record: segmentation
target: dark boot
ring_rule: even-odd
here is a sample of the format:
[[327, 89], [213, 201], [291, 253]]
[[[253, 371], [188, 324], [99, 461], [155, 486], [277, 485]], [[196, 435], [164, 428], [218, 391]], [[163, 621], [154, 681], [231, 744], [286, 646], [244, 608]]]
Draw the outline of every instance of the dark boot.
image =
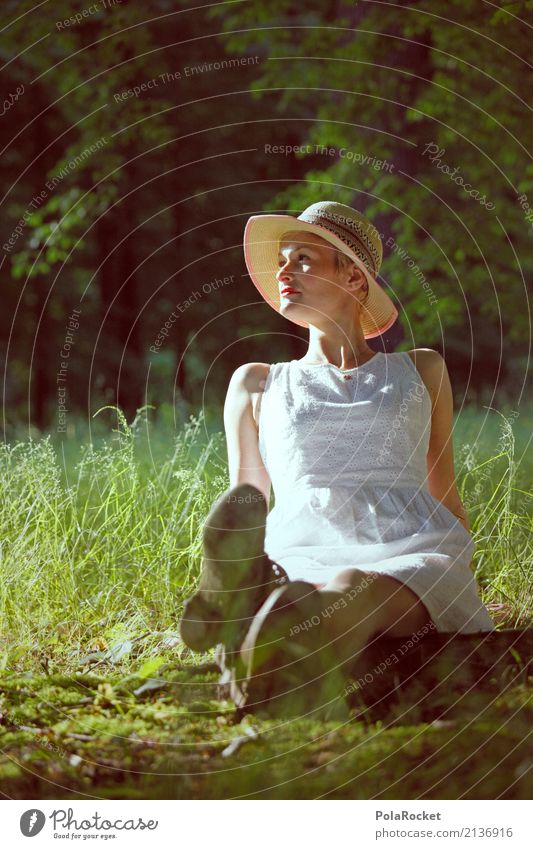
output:
[[265, 525], [268, 509], [265, 498], [258, 488], [250, 484], [241, 484], [225, 491], [212, 506], [203, 528], [203, 552], [201, 576], [197, 592], [186, 601], [180, 625], [180, 633], [185, 644], [195, 651], [205, 651], [221, 642], [229, 653], [238, 650], [255, 614], [272, 591], [289, 580], [285, 570], [273, 562], [264, 551]]
[[303, 581], [293, 581], [273, 591], [259, 609], [241, 646], [238, 662], [233, 662], [234, 675], [230, 682], [231, 696], [242, 713], [251, 712], [274, 717], [293, 717], [300, 716], [336, 720], [348, 719], [349, 708], [344, 695], [346, 676], [323, 628], [323, 604], [320, 593], [313, 584]]

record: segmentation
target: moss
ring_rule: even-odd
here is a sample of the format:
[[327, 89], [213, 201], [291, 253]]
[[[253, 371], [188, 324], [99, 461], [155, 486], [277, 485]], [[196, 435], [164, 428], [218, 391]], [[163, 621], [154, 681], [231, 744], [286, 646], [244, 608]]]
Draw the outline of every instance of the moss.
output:
[[[153, 692], [145, 699], [132, 696], [132, 680], [110, 675], [70, 678], [63, 676], [3, 677], [2, 704], [5, 755], [0, 762], [0, 776], [12, 798], [81, 798], [96, 787], [101, 798], [330, 798], [377, 799], [502, 798], [530, 798], [527, 758], [523, 746], [533, 719], [529, 684], [521, 683], [499, 695], [476, 693], [477, 699], [450, 719], [425, 722], [398, 708], [377, 721], [355, 718], [343, 723], [297, 720], [260, 719], [250, 715], [237, 725], [232, 723], [232, 704], [200, 696], [213, 689], [212, 674], [199, 675], [191, 670], [188, 681], [179, 673], [183, 691], [179, 700], [166, 690]], [[237, 737], [247, 738], [228, 758], [223, 753]], [[257, 735], [254, 740], [245, 733], [250, 725]]]

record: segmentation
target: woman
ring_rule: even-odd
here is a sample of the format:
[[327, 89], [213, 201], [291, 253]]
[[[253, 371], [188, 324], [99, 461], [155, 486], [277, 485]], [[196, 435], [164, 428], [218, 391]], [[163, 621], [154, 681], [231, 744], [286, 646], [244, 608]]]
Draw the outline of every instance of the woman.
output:
[[[286, 215], [254, 215], [245, 226], [244, 253], [251, 278], [267, 302], [289, 321], [309, 328], [309, 349], [303, 359], [287, 362], [249, 363], [237, 369], [230, 382], [224, 410], [231, 488], [214, 506], [204, 528], [204, 564], [199, 593], [188, 603], [181, 630], [187, 644], [201, 648], [218, 641], [236, 655], [245, 683], [231, 691], [245, 703], [296, 703], [299, 708], [324, 704], [364, 659], [364, 650], [377, 636], [406, 637], [418, 631], [476, 632], [493, 630], [495, 626], [478, 596], [470, 566], [474, 545], [455, 481], [452, 436], [452, 392], [445, 362], [438, 352], [424, 348], [394, 353], [375, 352], [365, 341], [386, 331], [398, 317], [395, 306], [376, 281], [382, 258], [381, 238], [371, 223], [353, 208], [330, 201], [313, 204], [296, 218]], [[275, 494], [275, 507], [267, 514], [271, 485]]]

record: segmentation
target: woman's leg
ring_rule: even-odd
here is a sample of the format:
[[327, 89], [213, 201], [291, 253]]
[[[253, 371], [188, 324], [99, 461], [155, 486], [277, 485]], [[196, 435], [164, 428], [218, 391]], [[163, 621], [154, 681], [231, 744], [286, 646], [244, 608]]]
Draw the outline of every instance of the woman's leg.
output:
[[273, 592], [258, 612], [240, 648], [240, 659], [245, 669], [246, 685], [242, 700], [256, 707], [269, 701], [276, 701], [278, 708], [289, 699], [293, 709], [312, 706], [316, 700], [323, 705], [338, 697], [347, 678], [358, 678], [361, 673], [368, 671], [368, 654], [365, 650], [372, 638], [386, 633], [392, 636], [408, 635], [429, 621], [428, 613], [415, 594], [399, 581], [373, 572], [346, 568], [326, 584], [316, 585], [319, 592], [312, 591], [313, 584], [305, 581], [291, 581]]
[[376, 636], [400, 637], [409, 636], [423, 626], [431, 623], [431, 619], [425, 606], [416, 594], [406, 585], [393, 577], [369, 571], [354, 568], [342, 570], [330, 581], [325, 584], [316, 584], [323, 598], [323, 630], [325, 638], [329, 640], [345, 671], [354, 671], [362, 661], [363, 649]]

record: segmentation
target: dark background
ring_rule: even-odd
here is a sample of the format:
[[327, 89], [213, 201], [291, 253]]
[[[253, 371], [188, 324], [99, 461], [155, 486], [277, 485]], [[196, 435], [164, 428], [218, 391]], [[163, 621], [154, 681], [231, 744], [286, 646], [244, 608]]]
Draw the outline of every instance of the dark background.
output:
[[[319, 199], [334, 199], [364, 210], [384, 235], [385, 256], [380, 279], [397, 304], [400, 320], [383, 336], [369, 342], [377, 350], [435, 347], [446, 357], [457, 402], [519, 405], [523, 390], [531, 340], [527, 280], [531, 265], [533, 174], [530, 157], [529, 78], [530, 31], [525, 1], [492, 5], [462, 0], [438, 0], [432, 3], [308, 2], [302, 7], [280, 0], [267, 4], [254, 0], [193, 9], [191, 3], [76, 3], [65, 0], [43, 4], [3, 2], [1, 160], [2, 190], [1, 221], [3, 425], [7, 439], [21, 422], [52, 430], [90, 416], [104, 404], [118, 405], [130, 419], [143, 404], [172, 405], [187, 412], [202, 405], [220, 410], [231, 372], [249, 360], [278, 361], [304, 355], [307, 332], [277, 315], [261, 298], [245, 272], [241, 236], [248, 216], [264, 211], [298, 212]], [[58, 383], [69, 320], [75, 309], [80, 311], [71, 339], [65, 379]], [[309, 145], [313, 152], [307, 156], [266, 153], [264, 145]], [[178, 303], [183, 306], [167, 337], [156, 347], [157, 336]], [[432, 304], [412, 268], [416, 263], [436, 298]], [[60, 420], [58, 388], [64, 390], [67, 412]], [[478, 197], [470, 196], [453, 176], [461, 175]], [[317, 144], [333, 149], [333, 155], [314, 152]], [[137, 97], [123, 93], [144, 85]], [[427, 148], [440, 151], [432, 163]]]

